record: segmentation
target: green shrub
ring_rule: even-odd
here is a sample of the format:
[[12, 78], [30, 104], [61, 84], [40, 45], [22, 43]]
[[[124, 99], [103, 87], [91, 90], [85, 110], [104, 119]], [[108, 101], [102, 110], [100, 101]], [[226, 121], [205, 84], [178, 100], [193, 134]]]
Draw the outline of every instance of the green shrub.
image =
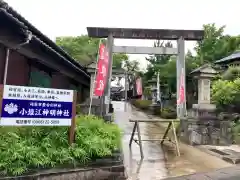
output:
[[143, 109], [141, 110], [145, 110], [149, 108], [149, 105], [153, 102], [150, 100], [146, 100], [136, 99], [138, 100], [133, 100], [132, 104], [138, 108]]
[[163, 108], [160, 114], [161, 117], [165, 119], [175, 119], [177, 116], [176, 110], [172, 108]]
[[151, 97], [151, 94], [152, 92], [150, 87], [148, 87], [144, 88], [143, 96], [144, 95], [146, 97]]
[[238, 112], [240, 111], [240, 78], [238, 78], [233, 81], [221, 80], [216, 81], [213, 83], [211, 91], [212, 97], [213, 102], [216, 104], [218, 109], [223, 110], [229, 110], [233, 111]]
[[236, 120], [238, 121], [232, 122], [232, 137], [233, 135], [232, 139], [233, 137], [233, 143], [236, 144], [240, 144], [240, 119]]
[[232, 81], [238, 78], [240, 78], [240, 67], [229, 67], [228, 70], [227, 70], [223, 73], [222, 78], [224, 80], [228, 80]]
[[18, 128], [0, 127], [1, 136], [0, 139], [0, 173], [3, 175], [20, 175], [38, 169], [65, 166], [81, 166], [88, 162], [97, 158], [108, 156], [112, 154], [115, 149], [119, 148], [121, 135], [119, 128], [115, 124], [106, 123], [100, 118], [93, 116], [81, 116], [76, 119], [76, 142], [71, 146], [68, 145], [68, 127], [22, 127]]
[[81, 110], [80, 105], [79, 103], [76, 107], [76, 114], [81, 114]]

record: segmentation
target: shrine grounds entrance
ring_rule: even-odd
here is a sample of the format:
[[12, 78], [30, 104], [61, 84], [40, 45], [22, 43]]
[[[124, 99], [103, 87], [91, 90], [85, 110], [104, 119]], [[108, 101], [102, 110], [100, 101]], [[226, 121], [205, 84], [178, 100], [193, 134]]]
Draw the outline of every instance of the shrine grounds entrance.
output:
[[[109, 53], [109, 62], [108, 79], [107, 90], [105, 94], [105, 98], [108, 105], [110, 102], [110, 89], [112, 73], [112, 63], [113, 53], [139, 54], [147, 54], [170, 55], [177, 55], [176, 69], [177, 71], [177, 77], [176, 81], [177, 85], [177, 101], [180, 97], [180, 85], [184, 92], [184, 97], [182, 101], [177, 106], [177, 117], [179, 118], [187, 116], [186, 103], [186, 85], [185, 62], [185, 41], [199, 41], [203, 39], [204, 34], [204, 30], [185, 30], [163, 29], [143, 29], [121, 28], [113, 28], [91, 27], [87, 27], [88, 35], [89, 37], [98, 38], [107, 38], [107, 46]], [[127, 39], [137, 39], [160, 40], [177, 40], [177, 48], [161, 47], [149, 47], [127, 46], [114, 46], [114, 38]], [[107, 105], [108, 109], [110, 107]]]
[[[91, 27], [87, 27], [89, 37], [98, 38], [107, 38], [107, 47], [109, 56], [109, 60], [108, 79], [107, 88], [105, 94], [105, 103], [107, 108], [106, 112], [108, 112], [110, 100], [110, 90], [112, 73], [113, 53], [140, 54], [147, 54], [170, 55], [177, 55], [176, 69], [177, 73], [177, 118], [179, 119], [183, 118], [187, 116], [186, 101], [186, 85], [185, 62], [185, 40], [192, 40], [197, 41], [203, 39], [204, 34], [203, 30], [180, 30], [158, 29], [141, 29], [119, 28], [109, 28]], [[129, 119], [129, 122], [135, 123], [134, 124], [129, 144], [130, 148], [134, 140], [139, 146], [141, 157], [142, 160], [144, 157], [142, 143], [142, 141], [161, 141], [161, 143], [168, 140], [174, 144], [176, 148], [177, 155], [179, 156], [180, 154], [174, 122], [178, 120], [168, 120], [156, 119], [152, 120], [148, 119]], [[177, 48], [159, 47], [148, 47], [126, 46], [114, 46], [114, 38], [129, 39], [138, 39], [161, 40], [177, 40]], [[139, 123], [149, 123], [164, 122], [169, 124], [162, 138], [157, 140], [151, 139], [147, 139], [143, 140], [141, 136]], [[167, 136], [171, 129], [174, 135], [174, 141], [168, 139]], [[137, 131], [137, 139], [133, 137]]]

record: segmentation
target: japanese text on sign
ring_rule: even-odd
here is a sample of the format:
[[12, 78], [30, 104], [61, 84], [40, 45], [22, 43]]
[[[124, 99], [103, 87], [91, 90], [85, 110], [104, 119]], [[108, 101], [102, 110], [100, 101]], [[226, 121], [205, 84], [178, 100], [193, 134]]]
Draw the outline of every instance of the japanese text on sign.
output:
[[67, 126], [71, 125], [72, 116], [73, 96], [73, 91], [71, 90], [50, 89], [46, 88], [29, 87], [17, 86], [13, 86], [6, 85], [4, 88], [2, 104], [1, 117], [1, 125], [50, 125]]

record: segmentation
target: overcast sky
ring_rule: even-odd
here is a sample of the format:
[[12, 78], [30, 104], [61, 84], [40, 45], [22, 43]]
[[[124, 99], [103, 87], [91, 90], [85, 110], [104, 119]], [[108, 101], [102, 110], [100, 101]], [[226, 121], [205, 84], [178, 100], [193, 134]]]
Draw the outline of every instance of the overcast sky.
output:
[[[54, 41], [57, 36], [78, 36], [87, 33], [86, 26], [105, 27], [145, 28], [176, 29], [201, 29], [203, 24], [210, 23], [215, 23], [219, 26], [226, 25], [226, 33], [234, 35], [240, 34], [239, 12], [240, 2], [239, 0], [223, 0], [219, 1], [209, 0], [4, 0], [37, 28]], [[139, 40], [116, 40], [115, 45], [122, 45], [151, 46], [153, 41]], [[143, 55], [133, 55], [131, 59], [139, 59], [141, 62], [142, 68], [146, 67], [145, 56]], [[195, 42], [186, 42], [186, 50], [194, 47]]]

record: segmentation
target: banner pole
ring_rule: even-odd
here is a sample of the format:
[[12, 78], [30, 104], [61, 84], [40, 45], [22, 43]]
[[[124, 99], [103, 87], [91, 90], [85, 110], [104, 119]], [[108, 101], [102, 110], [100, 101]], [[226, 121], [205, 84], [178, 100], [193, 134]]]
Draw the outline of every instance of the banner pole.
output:
[[92, 114], [91, 113], [92, 102], [95, 86], [96, 81], [95, 78], [96, 80], [96, 75], [98, 68], [97, 69], [98, 65], [99, 57], [99, 52], [100, 46], [102, 42], [102, 39], [100, 39], [98, 47], [97, 59], [96, 66], [95, 70], [94, 77], [93, 85], [90, 98], [90, 102], [88, 115]]

